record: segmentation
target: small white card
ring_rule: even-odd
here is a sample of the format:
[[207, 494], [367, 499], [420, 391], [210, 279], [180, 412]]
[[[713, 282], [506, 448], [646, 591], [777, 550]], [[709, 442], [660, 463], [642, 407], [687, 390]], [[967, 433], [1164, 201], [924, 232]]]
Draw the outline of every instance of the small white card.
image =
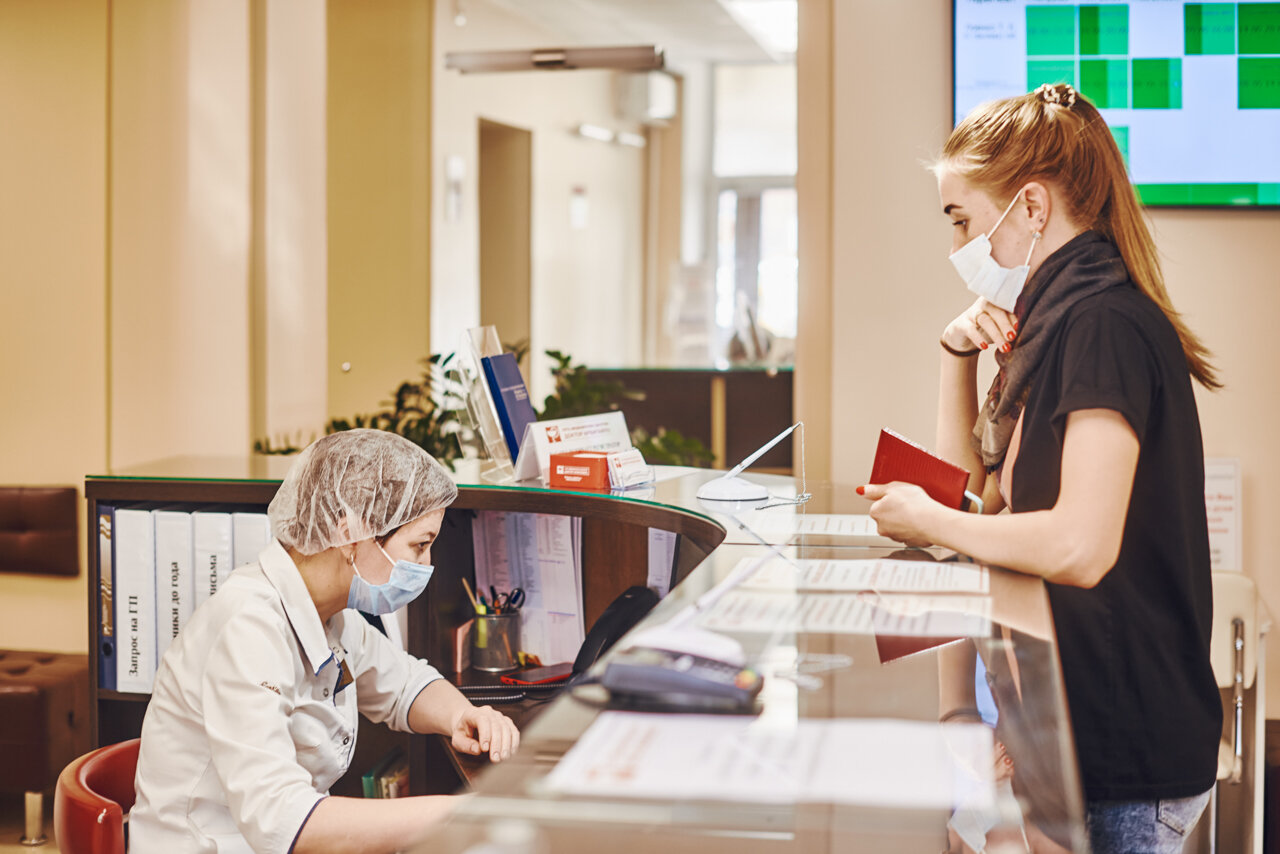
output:
[[620, 451], [631, 447], [630, 437], [622, 412], [615, 411], [602, 414], [535, 422], [526, 426], [515, 465], [514, 476], [517, 481], [545, 476], [549, 468], [549, 458], [552, 453], [575, 451]]
[[1205, 501], [1210, 545], [1211, 567], [1214, 571], [1242, 571], [1241, 480], [1239, 458], [1205, 458]]
[[610, 476], [611, 486], [616, 489], [622, 489], [654, 482], [655, 474], [653, 467], [646, 464], [640, 451], [634, 448], [630, 448], [619, 452], [610, 453], [606, 458]]

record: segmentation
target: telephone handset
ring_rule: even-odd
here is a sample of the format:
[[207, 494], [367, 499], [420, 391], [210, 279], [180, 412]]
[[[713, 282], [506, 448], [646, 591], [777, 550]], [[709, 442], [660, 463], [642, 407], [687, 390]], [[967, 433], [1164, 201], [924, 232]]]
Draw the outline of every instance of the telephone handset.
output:
[[645, 586], [632, 586], [622, 593], [612, 602], [595, 622], [585, 638], [573, 665], [572, 671], [575, 676], [585, 671], [620, 638], [645, 616], [659, 601], [657, 594]]

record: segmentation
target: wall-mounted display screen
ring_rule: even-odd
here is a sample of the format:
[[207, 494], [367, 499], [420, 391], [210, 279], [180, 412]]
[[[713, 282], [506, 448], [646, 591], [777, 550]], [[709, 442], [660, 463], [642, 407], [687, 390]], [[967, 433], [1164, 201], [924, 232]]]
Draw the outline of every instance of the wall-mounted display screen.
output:
[[983, 101], [1028, 92], [1045, 83], [1068, 82], [1095, 104], [1111, 128], [1143, 202], [1149, 205], [1280, 205], [1280, 2], [1192, 3], [1179, 0], [1073, 3], [1050, 0], [954, 0], [954, 114], [956, 122]]

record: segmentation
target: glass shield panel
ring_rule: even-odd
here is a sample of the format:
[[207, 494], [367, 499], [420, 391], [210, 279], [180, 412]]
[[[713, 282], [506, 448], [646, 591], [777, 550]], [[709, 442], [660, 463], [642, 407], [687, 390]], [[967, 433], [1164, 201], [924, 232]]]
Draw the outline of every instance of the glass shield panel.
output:
[[[866, 546], [769, 545], [725, 542], [664, 599], [639, 628], [681, 625], [713, 630], [740, 643], [748, 666], [765, 680], [758, 707], [748, 715], [624, 712], [600, 685], [581, 684], [560, 697], [525, 731], [519, 756], [482, 774], [476, 797], [461, 805], [448, 828], [420, 850], [460, 851], [485, 838], [495, 821], [516, 819], [547, 850], [647, 851], [731, 844], [733, 850], [865, 850], [877, 852], [991, 850], [1086, 850], [1080, 790], [1047, 598], [1040, 580], [970, 563], [941, 552]], [[835, 508], [849, 490], [823, 488]], [[617, 650], [588, 673], [598, 680]]]

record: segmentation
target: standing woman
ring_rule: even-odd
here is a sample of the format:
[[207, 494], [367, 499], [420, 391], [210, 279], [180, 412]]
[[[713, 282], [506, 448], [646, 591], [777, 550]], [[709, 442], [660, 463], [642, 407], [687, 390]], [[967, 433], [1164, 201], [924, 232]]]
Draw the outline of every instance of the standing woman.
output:
[[[973, 471], [969, 489], [985, 496], [989, 515], [967, 514], [935, 503], [918, 487], [897, 482], [863, 487], [881, 531], [911, 544], [931, 543], [1046, 579], [1087, 805], [1087, 825], [1094, 852], [1177, 852], [1203, 810], [1215, 779], [1222, 710], [1209, 659], [1212, 606], [1201, 436], [1192, 383], [1220, 388], [1206, 349], [1175, 312], [1166, 293], [1154, 244], [1117, 147], [1098, 110], [1069, 86], [1060, 84], [978, 107], [953, 131], [936, 166], [942, 206], [954, 225], [952, 262], [978, 299], [942, 331], [937, 453]], [[981, 402], [975, 377], [979, 354], [993, 350], [1000, 371]]]
[[199, 608], [172, 644], [159, 667], [143, 725], [136, 781], [137, 800], [130, 817], [130, 851], [136, 854], [195, 852], [390, 852], [408, 847], [449, 811], [454, 800], [446, 796], [377, 800], [329, 797], [328, 788], [346, 772], [355, 749], [359, 713], [400, 731], [451, 735], [454, 749], [502, 761], [516, 749], [520, 736], [510, 720], [489, 707], [475, 707], [430, 665], [405, 653], [355, 611], [388, 615], [423, 592], [431, 574], [430, 549], [457, 489], [441, 465], [420, 448], [398, 435], [376, 430], [350, 430], [314, 442], [295, 460], [268, 509], [275, 539], [253, 564], [238, 568], [213, 598]]

